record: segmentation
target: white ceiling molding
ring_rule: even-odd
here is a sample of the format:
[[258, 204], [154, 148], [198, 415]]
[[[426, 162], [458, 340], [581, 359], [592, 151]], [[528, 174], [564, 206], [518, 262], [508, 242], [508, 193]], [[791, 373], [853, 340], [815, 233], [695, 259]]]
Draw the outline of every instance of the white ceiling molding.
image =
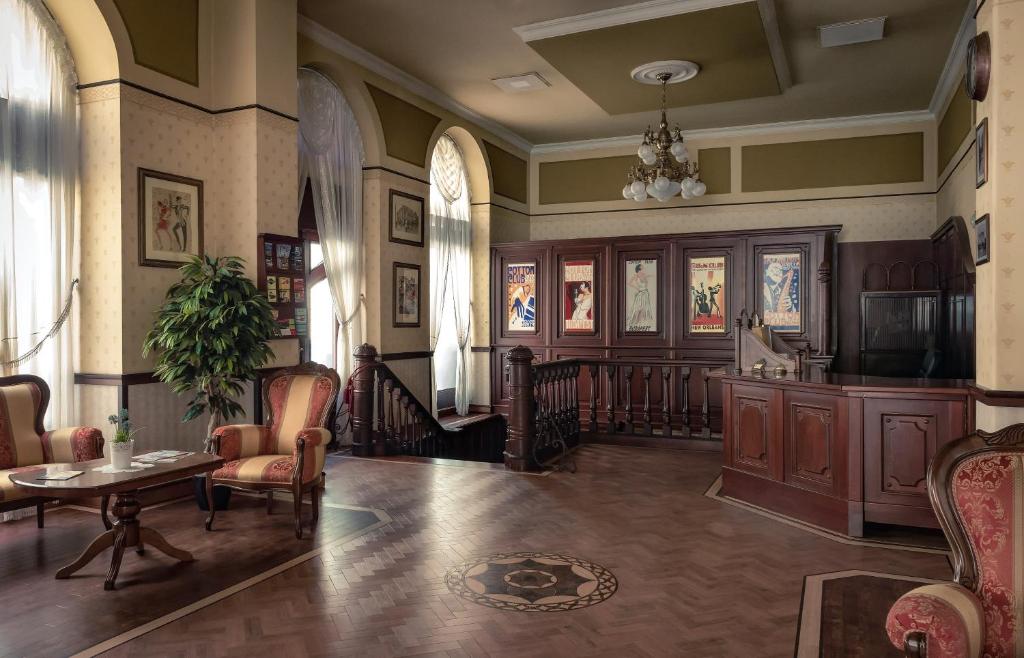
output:
[[[684, 138], [692, 140], [711, 140], [763, 135], [768, 135], [848, 128], [862, 128], [876, 126], [934, 121], [935, 117], [930, 111], [924, 110], [859, 116], [793, 121], [721, 128], [703, 129], [682, 131]], [[540, 144], [533, 147], [531, 155], [555, 153], [564, 153], [626, 147], [635, 148], [642, 140], [642, 135], [627, 136], [567, 142]]]
[[512, 28], [516, 33], [526, 42], [638, 22], [663, 18], [680, 14], [744, 3], [752, 0], [650, 0], [645, 2], [540, 22]]
[[975, 4], [971, 1], [966, 11], [938, 82], [929, 105], [929, 109], [937, 118], [943, 109], [945, 102], [954, 88], [960, 81], [959, 73], [965, 57], [968, 43], [976, 33], [976, 25], [974, 16]]
[[338, 54], [393, 82], [406, 90], [423, 98], [487, 130], [529, 154], [533, 146], [529, 141], [500, 124], [481, 115], [453, 99], [436, 88], [396, 67], [390, 63], [351, 42], [320, 24], [300, 14], [297, 21], [298, 32]]

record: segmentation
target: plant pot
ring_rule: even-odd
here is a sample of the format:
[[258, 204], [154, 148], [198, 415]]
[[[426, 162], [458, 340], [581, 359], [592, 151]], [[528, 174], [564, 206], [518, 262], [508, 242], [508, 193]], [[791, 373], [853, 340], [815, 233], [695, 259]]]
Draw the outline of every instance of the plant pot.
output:
[[134, 445], [134, 440], [130, 440], [119, 442], [112, 442], [108, 444], [110, 449], [110, 464], [114, 470], [127, 470], [131, 468]]
[[[205, 511], [209, 511], [209, 503], [206, 493], [206, 485], [205, 476], [197, 475], [193, 477], [193, 485], [195, 497], [200, 510]], [[231, 493], [231, 488], [224, 486], [214, 486], [213, 491], [214, 505], [216, 511], [222, 511], [228, 509]]]

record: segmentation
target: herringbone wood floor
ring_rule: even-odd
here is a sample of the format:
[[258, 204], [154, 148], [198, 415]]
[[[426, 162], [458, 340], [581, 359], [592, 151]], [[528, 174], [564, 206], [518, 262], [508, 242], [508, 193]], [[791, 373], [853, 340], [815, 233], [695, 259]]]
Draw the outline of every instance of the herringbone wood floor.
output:
[[[717, 474], [721, 455], [588, 445], [577, 454], [578, 473], [538, 477], [447, 466], [340, 459], [330, 461], [328, 479], [329, 501], [385, 509], [394, 519], [390, 525], [112, 650], [115, 656], [409, 656], [792, 656], [794, 649], [803, 575], [853, 568], [934, 578], [948, 578], [951, 572], [944, 556], [839, 544], [701, 495]], [[591, 560], [611, 569], [619, 580], [619, 592], [601, 604], [572, 612], [530, 613], [495, 610], [453, 597], [442, 582], [447, 566], [479, 554], [522, 550], [561, 552]]]

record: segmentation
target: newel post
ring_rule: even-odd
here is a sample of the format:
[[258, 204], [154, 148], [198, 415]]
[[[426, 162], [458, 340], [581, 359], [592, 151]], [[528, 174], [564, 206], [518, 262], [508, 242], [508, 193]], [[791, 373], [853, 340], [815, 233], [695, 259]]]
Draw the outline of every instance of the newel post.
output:
[[504, 454], [505, 469], [519, 472], [532, 469], [532, 454], [536, 431], [533, 371], [533, 353], [529, 348], [521, 345], [513, 348], [506, 355], [509, 371], [510, 408]]
[[354, 369], [352, 379], [353, 386], [351, 403], [352, 427], [352, 454], [356, 456], [373, 456], [373, 420], [375, 371], [372, 365], [377, 362], [378, 352], [374, 346], [365, 343], [354, 349]]

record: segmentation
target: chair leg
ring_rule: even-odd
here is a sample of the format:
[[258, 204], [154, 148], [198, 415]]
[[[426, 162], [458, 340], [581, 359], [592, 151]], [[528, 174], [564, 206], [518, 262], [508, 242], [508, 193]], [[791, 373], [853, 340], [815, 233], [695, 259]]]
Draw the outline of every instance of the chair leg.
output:
[[205, 478], [205, 487], [209, 510], [209, 514], [205, 524], [206, 531], [211, 531], [215, 515], [215, 506], [213, 494], [213, 480], [212, 473], [206, 473]]
[[294, 510], [295, 518], [295, 533], [297, 539], [302, 539], [302, 522], [301, 518], [302, 514], [302, 489], [300, 484], [293, 487]]
[[272, 512], [274, 500], [274, 495], [273, 491], [266, 491], [266, 512], [269, 516]]
[[36, 505], [37, 527], [40, 529], [44, 528], [44, 503], [41, 502]]

